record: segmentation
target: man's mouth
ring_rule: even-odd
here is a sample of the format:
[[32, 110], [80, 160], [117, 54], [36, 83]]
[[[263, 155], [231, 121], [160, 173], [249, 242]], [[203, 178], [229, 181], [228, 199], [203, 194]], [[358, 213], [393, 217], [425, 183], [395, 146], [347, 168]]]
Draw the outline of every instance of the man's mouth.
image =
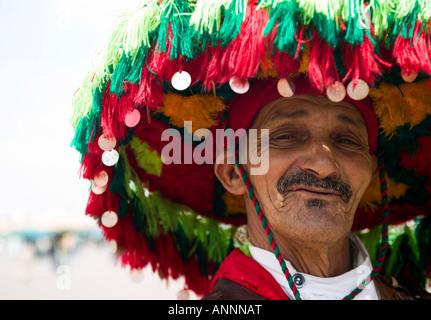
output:
[[291, 192], [298, 192], [307, 193], [319, 197], [330, 197], [337, 196], [341, 198], [345, 203], [349, 202], [352, 196], [352, 191], [350, 185], [336, 178], [329, 177], [321, 179], [310, 173], [301, 171], [296, 173], [287, 175], [286, 173], [279, 181], [277, 185], [277, 189], [282, 196], [286, 197]]
[[342, 195], [341, 193], [333, 190], [331, 190], [320, 188], [309, 186], [302, 186], [298, 185], [288, 189], [288, 192], [302, 192], [309, 193], [314, 195], [327, 196], [336, 196], [341, 197]]

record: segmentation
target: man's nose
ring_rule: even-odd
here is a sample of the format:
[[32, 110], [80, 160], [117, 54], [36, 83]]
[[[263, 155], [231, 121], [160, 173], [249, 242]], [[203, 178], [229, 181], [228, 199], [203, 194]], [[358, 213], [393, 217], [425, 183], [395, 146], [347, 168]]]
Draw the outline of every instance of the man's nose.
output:
[[309, 142], [308, 148], [306, 148], [305, 153], [300, 161], [299, 165], [302, 170], [312, 174], [321, 179], [339, 174], [339, 166], [330, 147], [327, 146], [327, 144], [317, 141]]

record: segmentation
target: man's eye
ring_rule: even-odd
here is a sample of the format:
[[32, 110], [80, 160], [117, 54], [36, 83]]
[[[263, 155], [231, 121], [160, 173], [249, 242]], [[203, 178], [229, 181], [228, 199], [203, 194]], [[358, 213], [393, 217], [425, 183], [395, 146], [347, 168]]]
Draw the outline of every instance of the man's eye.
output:
[[355, 147], [361, 145], [355, 139], [347, 138], [341, 138], [337, 140], [337, 144], [338, 143], [344, 146], [348, 146]]
[[277, 140], [287, 140], [292, 139], [295, 137], [292, 135], [285, 134], [287, 135], [282, 135], [275, 138]]
[[291, 147], [297, 143], [298, 143], [298, 136], [285, 133], [287, 134], [282, 134], [274, 135], [274, 136], [270, 138], [270, 143], [273, 147], [280, 148], [284, 148]]
[[355, 142], [349, 139], [341, 139], [337, 141], [340, 143], [345, 144], [356, 144]]

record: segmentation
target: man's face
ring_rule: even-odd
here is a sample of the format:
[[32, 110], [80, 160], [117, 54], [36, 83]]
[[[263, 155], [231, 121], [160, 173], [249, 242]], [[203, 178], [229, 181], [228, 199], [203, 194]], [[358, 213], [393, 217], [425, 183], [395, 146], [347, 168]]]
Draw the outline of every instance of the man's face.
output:
[[269, 129], [269, 169], [267, 175], [257, 176], [250, 176], [254, 189], [272, 229], [275, 233], [284, 237], [299, 240], [304, 239], [316, 241], [329, 242], [344, 238], [350, 231], [356, 209], [371, 179], [376, 167], [376, 157], [369, 154], [368, 135], [366, 125], [359, 111], [347, 102], [333, 103], [324, 97], [307, 95], [299, 95], [292, 98], [273, 101], [259, 111], [251, 127], [253, 129]]

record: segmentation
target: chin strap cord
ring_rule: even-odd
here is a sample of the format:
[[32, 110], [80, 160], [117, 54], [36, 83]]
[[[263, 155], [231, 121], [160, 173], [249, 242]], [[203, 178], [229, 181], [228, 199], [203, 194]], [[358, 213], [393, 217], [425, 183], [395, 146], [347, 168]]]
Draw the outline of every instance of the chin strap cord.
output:
[[272, 232], [268, 225], [267, 220], [254, 193], [253, 187], [251, 184], [246, 171], [245, 172], [244, 166], [240, 165], [239, 161], [239, 157], [237, 154], [236, 159], [236, 164], [238, 169], [240, 170], [243, 181], [246, 186], [250, 200], [251, 200], [255, 208], [256, 213], [261, 221], [262, 226], [266, 233], [269, 242], [274, 252], [275, 256], [279, 262], [282, 270], [286, 277], [286, 278], [296, 300], [301, 300], [300, 294], [287, 267], [286, 263], [281, 254], [278, 246], [275, 240]]
[[388, 240], [389, 218], [389, 208], [388, 193], [386, 179], [386, 172], [383, 159], [383, 153], [379, 151], [378, 158], [379, 174], [381, 194], [382, 194], [382, 204], [383, 208], [382, 223], [382, 238], [379, 251], [378, 257], [376, 262], [373, 266], [373, 269], [369, 276], [354, 290], [348, 295], [343, 298], [343, 300], [353, 300], [378, 274], [384, 262], [386, 255], [388, 247]]

